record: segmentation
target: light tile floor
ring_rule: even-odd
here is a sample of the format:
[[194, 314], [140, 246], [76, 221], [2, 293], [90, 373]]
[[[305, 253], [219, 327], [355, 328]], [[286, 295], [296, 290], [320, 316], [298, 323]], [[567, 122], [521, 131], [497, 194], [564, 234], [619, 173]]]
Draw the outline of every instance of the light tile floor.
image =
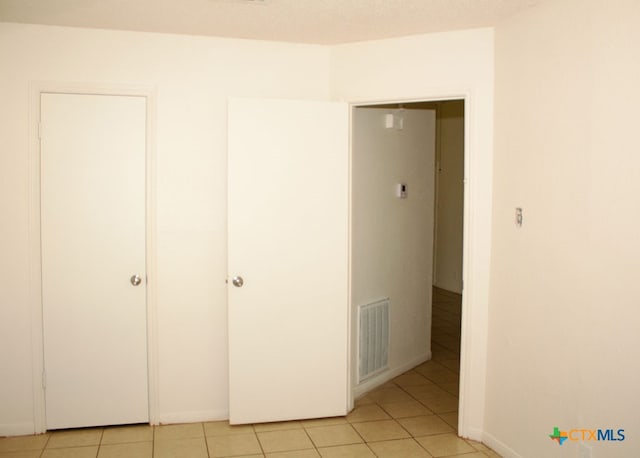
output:
[[205, 458], [230, 457], [305, 458], [309, 457], [342, 458], [376, 457], [381, 458], [447, 457], [482, 458], [499, 456], [483, 444], [459, 438], [456, 434], [457, 422], [460, 334], [460, 296], [437, 288], [434, 292], [432, 340], [433, 359], [396, 378], [356, 401], [356, 408], [346, 417], [240, 426], [231, 426], [226, 422], [213, 422], [158, 426], [141, 425], [56, 431], [41, 435], [0, 438], [0, 458]]

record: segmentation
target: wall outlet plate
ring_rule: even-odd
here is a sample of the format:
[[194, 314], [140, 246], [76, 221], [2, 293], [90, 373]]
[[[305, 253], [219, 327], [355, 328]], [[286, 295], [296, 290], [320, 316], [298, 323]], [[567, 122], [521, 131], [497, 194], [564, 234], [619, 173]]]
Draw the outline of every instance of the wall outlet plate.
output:
[[403, 199], [407, 199], [407, 184], [405, 183], [398, 183], [396, 186], [396, 197]]

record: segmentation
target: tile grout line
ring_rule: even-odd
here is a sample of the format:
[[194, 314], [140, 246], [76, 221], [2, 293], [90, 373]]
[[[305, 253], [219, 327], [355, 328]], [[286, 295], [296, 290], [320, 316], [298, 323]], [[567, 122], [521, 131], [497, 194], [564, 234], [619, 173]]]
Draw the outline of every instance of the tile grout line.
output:
[[[313, 450], [316, 451], [317, 454], [321, 456], [320, 452], [316, 444], [311, 437], [305, 426], [301, 423], [302, 428], [304, 431], [307, 437], [313, 446], [314, 447]], [[266, 452], [264, 455], [266, 456]]]
[[47, 432], [45, 432], [46, 436], [46, 440], [42, 448], [39, 456], [42, 457], [48, 445], [52, 435]]
[[251, 424], [251, 427], [255, 436], [263, 456], [266, 457], [266, 451], [265, 451], [257, 431], [254, 424]]
[[102, 442], [104, 437], [105, 431], [106, 428], [104, 427], [101, 428], [100, 439], [98, 445], [98, 447], [96, 453], [96, 458], [100, 455], [100, 451], [102, 447]]
[[200, 424], [202, 431], [205, 446], [206, 454], [207, 457], [210, 458], [210, 455], [208, 443], [204, 426], [204, 422], [200, 422]]
[[[391, 413], [385, 410], [383, 406], [378, 404], [383, 411], [385, 411], [408, 435], [409, 433], [410, 439], [414, 442], [422, 449], [430, 455], [430, 453], [424, 448], [421, 443], [417, 441], [413, 434], [398, 421], [397, 420]], [[410, 396], [411, 396], [409, 393], [400, 386], [396, 384], [398, 387]], [[419, 402], [417, 399], [415, 401]], [[414, 417], [410, 417], [408, 418], [412, 418]]]

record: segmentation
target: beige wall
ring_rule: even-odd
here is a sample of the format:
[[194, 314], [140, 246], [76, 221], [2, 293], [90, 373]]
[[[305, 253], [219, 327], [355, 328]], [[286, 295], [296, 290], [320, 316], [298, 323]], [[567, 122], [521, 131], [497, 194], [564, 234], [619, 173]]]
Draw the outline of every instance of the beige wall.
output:
[[463, 233], [464, 173], [464, 100], [442, 102], [437, 104], [438, 141], [437, 162], [438, 166], [437, 177], [437, 214], [435, 232], [434, 285], [441, 288], [458, 293], [462, 293]]
[[30, 121], [30, 86], [34, 81], [139, 85], [155, 90], [157, 97], [155, 144], [157, 160], [157, 335], [159, 420], [165, 422], [225, 418], [228, 410], [226, 303], [226, 102], [229, 96], [385, 101], [389, 100], [468, 97], [473, 129], [467, 135], [475, 181], [470, 185], [473, 211], [479, 215], [471, 230], [468, 271], [475, 272], [469, 284], [471, 306], [465, 319], [473, 325], [473, 333], [467, 335], [468, 357], [464, 362], [462, 385], [472, 392], [461, 415], [465, 433], [478, 437], [482, 430], [484, 399], [484, 376], [491, 198], [493, 114], [493, 30], [485, 29], [426, 35], [329, 47], [185, 36], [9, 24], [0, 24], [0, 104], [0, 211], [0, 364], [3, 374], [0, 393], [0, 433], [31, 432], [34, 428], [34, 397], [39, 381], [32, 378], [32, 330], [29, 240], [30, 145], [35, 142]]
[[[596, 0], [561, 0], [546, 2], [496, 27], [496, 95], [493, 235], [485, 438], [506, 456], [577, 456], [578, 444], [565, 442], [562, 449], [548, 438], [556, 425], [560, 428], [625, 428], [626, 442], [596, 443], [594, 457], [627, 457], [640, 455], [640, 444], [635, 437], [640, 428], [639, 408], [640, 288], [640, 213], [638, 179], [640, 172], [640, 140], [638, 136], [638, 108], [640, 104], [640, 3], [635, 0], [608, 2]], [[525, 224], [519, 229], [514, 225], [514, 207], [523, 207]]]
[[156, 130], [154, 134], [157, 162], [157, 336], [159, 420], [165, 422], [226, 418], [228, 409], [226, 267], [226, 108], [228, 96], [247, 96], [322, 99], [329, 97], [329, 51], [326, 47], [198, 37], [6, 24], [0, 24], [0, 144], [0, 359], [0, 434], [33, 431], [32, 353], [29, 266], [28, 216], [30, 183], [30, 85], [35, 81], [139, 85], [152, 88], [157, 93]]

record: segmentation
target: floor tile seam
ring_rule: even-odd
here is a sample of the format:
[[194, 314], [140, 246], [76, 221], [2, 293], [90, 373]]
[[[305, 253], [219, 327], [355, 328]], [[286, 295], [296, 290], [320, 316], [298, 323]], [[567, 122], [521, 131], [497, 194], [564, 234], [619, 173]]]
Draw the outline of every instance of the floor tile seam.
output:
[[369, 442], [365, 442], [365, 444], [369, 450], [376, 458], [380, 458], [380, 455], [377, 454], [369, 444], [371, 443]]
[[252, 432], [246, 433], [242, 433], [222, 435], [204, 435], [207, 454], [208, 458], [213, 458], [209, 452], [209, 444], [210, 444], [209, 440], [211, 440], [222, 437], [236, 437], [245, 435], [247, 436], [252, 434], [255, 438], [257, 443], [260, 448], [262, 456], [266, 456], [266, 453], [258, 436], [257, 431], [256, 433], [253, 429]]
[[[413, 418], [423, 416], [431, 416], [429, 415], [413, 415], [405, 417], [396, 417], [391, 414], [388, 410], [386, 410], [382, 404], [378, 404], [379, 407], [388, 415], [393, 419], [395, 420], [409, 418]], [[416, 400], [419, 404], [428, 410], [432, 415], [436, 415], [427, 407], [423, 405], [425, 404], [420, 403], [420, 401]]]
[[457, 383], [459, 384], [459, 374], [455, 374], [458, 376], [457, 378], [458, 380], [447, 381], [438, 383], [436, 383], [436, 386], [442, 389], [445, 389], [444, 385], [453, 383]]
[[301, 425], [297, 427], [286, 428], [282, 428], [263, 430], [256, 430], [254, 427], [254, 431], [256, 434], [261, 433], [266, 433], [284, 431], [290, 431], [303, 429], [305, 428]]
[[150, 442], [154, 442], [154, 438], [149, 440], [130, 440], [126, 441], [110, 442], [106, 443], [102, 442], [97, 445], [102, 446], [121, 445], [128, 444], [143, 443]]
[[357, 424], [366, 423], [370, 423], [374, 422], [385, 421], [393, 419], [392, 417], [388, 418], [381, 418], [369, 420], [354, 421], [350, 421], [349, 423], [353, 428], [353, 425]]
[[425, 362], [417, 366], [413, 370], [417, 373], [421, 375], [424, 375], [417, 371], [417, 369], [421, 366], [422, 366], [426, 364], [429, 365], [428, 368], [431, 365], [440, 366], [444, 368], [447, 368], [441, 364], [439, 360], [434, 360], [432, 357], [432, 359]]
[[[393, 417], [396, 421], [399, 420], [404, 420], [414, 418], [423, 417], [427, 417], [438, 416], [437, 414], [431, 411], [430, 412], [432, 413], [428, 414], [424, 414], [414, 415], [403, 417]], [[427, 407], [423, 405], [425, 404], [421, 404], [422, 406], [426, 408]]]
[[403, 389], [403, 391], [413, 399], [418, 402], [422, 405], [426, 407], [430, 411], [432, 411], [433, 410], [426, 405], [419, 399], [407, 391]]
[[459, 382], [459, 374], [456, 373], [452, 371], [452, 374], [446, 374], [446, 375], [445, 379], [436, 377], [437, 381], [433, 380], [435, 379], [430, 379], [437, 387], [442, 388], [446, 384], [455, 383]]
[[474, 452], [468, 452], [471, 453], [478, 452], [480, 453], [487, 454], [487, 450], [485, 450], [479, 449], [474, 446], [472, 442], [476, 442], [483, 445], [483, 446], [487, 447], [486, 445], [481, 442], [473, 441], [468, 439], [462, 438], [466, 443], [474, 449]]
[[[432, 369], [428, 369], [435, 372], [442, 372], [443, 369], [454, 372], [453, 371], [443, 364], [442, 363], [442, 362], [447, 361], [455, 361], [455, 359], [445, 359], [437, 360], [431, 359], [433, 360], [429, 361], [430, 366], [427, 366], [421, 370], [425, 370], [429, 367]], [[419, 368], [416, 372], [424, 377], [429, 378], [428, 375], [426, 375], [421, 372], [419, 372]]]
[[[409, 438], [393, 439], [386, 440], [382, 441], [373, 441], [370, 443], [379, 443], [395, 441], [402, 440], [407, 440], [407, 439], [412, 441], [428, 454], [429, 457], [433, 457], [432, 456], [424, 446], [417, 441], [411, 434]], [[380, 456], [375, 453], [375, 452], [370, 446], [369, 448], [374, 454], [376, 457]], [[366, 444], [369, 445], [369, 443]], [[441, 457], [444, 458], [446, 457]]]
[[[202, 438], [207, 437], [203, 435], [201, 436], [195, 436], [183, 437], [165, 438], [153, 439], [154, 442], [165, 442], [174, 441], [189, 440]], [[144, 442], [146, 441], [142, 441], [140, 442]], [[107, 445], [109, 444], [104, 444]]]
[[[289, 430], [289, 429], [284, 430], [262, 431], [260, 432], [266, 433], [276, 432], [291, 431], [296, 431], [300, 429], [304, 430], [305, 433], [310, 442], [311, 442], [312, 446], [311, 448], [307, 448], [287, 450], [275, 451], [267, 452], [269, 453], [276, 453], [289, 452], [306, 450], [310, 450], [312, 449], [317, 451], [317, 447], [307, 432], [305, 428], [297, 428]], [[267, 456], [267, 453], [265, 450], [258, 434], [259, 432], [254, 432], [259, 445], [262, 451], [263, 456]]]
[[260, 438], [258, 435], [258, 430], [257, 432], [253, 424], [251, 424], [251, 428], [252, 426], [253, 433], [260, 448], [261, 452], [263, 456], [266, 456], [266, 452], [264, 449], [262, 442], [261, 443]]
[[322, 456], [321, 449], [329, 449], [341, 447], [346, 447], [354, 445], [363, 445], [367, 447], [375, 457], [379, 457], [375, 453], [369, 446], [367, 442], [363, 442], [361, 443], [351, 444], [337, 445], [318, 447], [316, 449], [317, 453], [321, 456]]
[[444, 381], [440, 381], [443, 379], [440, 377], [454, 377], [458, 375], [455, 371], [449, 371], [452, 373], [445, 373], [443, 372], [435, 374], [430, 374], [429, 376], [425, 376], [428, 380], [436, 385], [440, 385], [443, 383], [448, 383], [456, 380]]
[[[209, 451], [209, 443], [208, 436], [205, 435], [205, 444], [207, 455], [208, 458], [211, 458], [211, 455]], [[154, 453], [155, 451], [155, 445], [154, 447]], [[153, 454], [152, 457], [154, 456]], [[212, 435], [211, 437], [213, 437]]]
[[439, 458], [457, 458], [462, 457], [464, 458], [465, 455], [469, 455], [475, 453], [479, 453], [484, 454], [483, 452], [476, 450], [469, 452], [458, 453], [451, 455], [443, 455], [436, 457]]
[[[320, 453], [316, 444], [313, 440], [306, 428], [303, 425], [303, 429], [307, 437], [310, 441], [313, 446], [313, 448], [320, 456]], [[266, 457], [266, 454], [265, 455]]]
[[[206, 431], [204, 426], [204, 422], [199, 422], [202, 432], [202, 436], [204, 440], [205, 449], [207, 458], [210, 458], [210, 456], [208, 444], [206, 437]], [[152, 456], [153, 458], [153, 453]]]
[[[411, 433], [396, 419], [392, 416], [391, 415], [391, 420], [393, 421], [409, 435], [409, 437], [413, 437]], [[377, 404], [380, 408], [384, 411], [383, 407], [379, 404]], [[370, 441], [373, 442], [381, 442], [379, 441]], [[385, 420], [380, 420], [383, 421]]]
[[[354, 430], [359, 437], [361, 438], [363, 444], [364, 442], [365, 446], [367, 443], [366, 439], [364, 437], [357, 428], [356, 428], [352, 425], [351, 425]], [[367, 448], [376, 456], [372, 449], [367, 445]], [[372, 420], [375, 421], [382, 421], [380, 420]], [[377, 404], [376, 404], [376, 405], [380, 406]]]
[[415, 443], [423, 450], [427, 453], [429, 457], [432, 457], [431, 453], [421, 444], [417, 441], [413, 435], [411, 435], [410, 439]]
[[[74, 448], [81, 448], [101, 446], [99, 445], [101, 444], [97, 443], [96, 444], [92, 444], [72, 445], [59, 446], [49, 447], [44, 448], [41, 450], [56, 450]], [[33, 449], [29, 450], [19, 450], [22, 451], [29, 451], [38, 450], [36, 449]]]
[[[347, 423], [348, 427], [349, 425], [353, 431], [360, 437], [361, 441], [362, 442], [353, 442], [342, 444], [333, 445], [333, 446], [352, 445], [356, 445], [362, 443], [367, 443], [364, 439], [358, 432], [351, 424]], [[310, 435], [306, 429], [305, 430], [305, 431], [308, 437], [313, 445], [315, 450], [319, 453], [318, 449], [323, 447], [317, 444], [316, 443]], [[339, 425], [328, 425], [331, 426], [341, 426]], [[329, 446], [324, 446], [324, 447], [328, 447]]]
[[[457, 415], [457, 410], [455, 411], [449, 412], [437, 414], [435, 415], [441, 420], [447, 424], [447, 425], [451, 426], [442, 416], [440, 415], [447, 414], [456, 413]], [[457, 426], [452, 426], [455, 429], [455, 433], [457, 434], [457, 430], [458, 430]]]
[[[234, 437], [254, 434], [252, 435], [256, 435], [259, 434], [253, 431], [250, 431], [246, 432], [241, 432], [230, 434], [208, 434], [203, 437], [213, 439], [219, 438], [230, 437]], [[265, 431], [268, 432], [276, 432], [274, 431]], [[288, 431], [290, 430], [285, 430]]]
[[345, 423], [326, 424], [326, 425], [321, 424], [317, 425], [303, 426], [303, 429], [313, 429], [325, 427], [339, 426], [342, 425], [349, 424], [347, 420], [346, 421], [346, 417], [347, 416], [343, 417], [345, 419]]
[[51, 439], [52, 435], [48, 433], [44, 433], [47, 434], [47, 437], [43, 447], [42, 447], [40, 456], [42, 456], [44, 453], [44, 451], [47, 447]]

